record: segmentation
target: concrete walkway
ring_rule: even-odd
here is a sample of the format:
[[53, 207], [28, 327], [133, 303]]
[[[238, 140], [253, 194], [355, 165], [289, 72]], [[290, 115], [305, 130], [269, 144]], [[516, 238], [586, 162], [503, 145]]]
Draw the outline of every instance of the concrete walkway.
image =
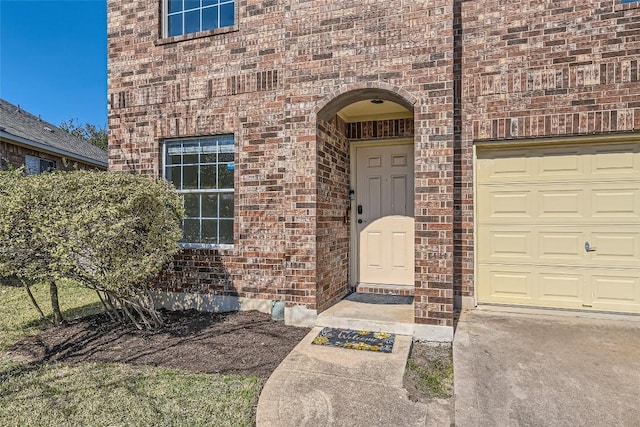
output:
[[515, 314], [476, 310], [463, 312], [457, 326], [454, 344], [455, 424], [462, 427], [475, 426], [640, 426], [640, 322], [635, 319], [606, 320], [572, 317], [549, 314]]
[[412, 340], [410, 336], [396, 335], [393, 353], [388, 354], [320, 346], [310, 344], [323, 328], [317, 326], [301, 341], [272, 374], [265, 385], [259, 399], [256, 418], [258, 427], [314, 426], [427, 426], [427, 406], [409, 401], [403, 385], [403, 375]]

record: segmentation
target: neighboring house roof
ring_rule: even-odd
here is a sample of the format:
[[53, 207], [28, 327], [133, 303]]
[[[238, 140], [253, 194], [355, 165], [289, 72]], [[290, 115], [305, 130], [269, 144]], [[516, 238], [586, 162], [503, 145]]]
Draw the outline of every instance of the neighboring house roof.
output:
[[0, 98], [0, 138], [11, 140], [39, 151], [45, 151], [82, 162], [105, 167], [108, 166], [108, 156], [106, 151], [70, 134], [62, 129], [43, 120]]

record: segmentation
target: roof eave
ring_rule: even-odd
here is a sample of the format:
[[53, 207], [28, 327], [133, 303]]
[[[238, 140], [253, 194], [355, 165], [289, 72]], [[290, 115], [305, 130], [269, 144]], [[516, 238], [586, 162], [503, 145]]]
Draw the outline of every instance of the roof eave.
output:
[[4, 130], [0, 130], [0, 138], [1, 138], [17, 142], [21, 145], [34, 148], [40, 151], [60, 155], [61, 157], [65, 157], [80, 161], [87, 164], [108, 168], [108, 162], [103, 162], [89, 157], [54, 147], [15, 135]]

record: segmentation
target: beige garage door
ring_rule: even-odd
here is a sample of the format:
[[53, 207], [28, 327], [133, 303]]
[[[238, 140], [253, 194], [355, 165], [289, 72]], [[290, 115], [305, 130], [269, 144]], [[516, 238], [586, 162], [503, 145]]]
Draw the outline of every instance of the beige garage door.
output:
[[626, 143], [609, 143], [595, 144], [583, 143], [565, 146], [502, 149], [478, 148], [476, 168], [477, 190], [477, 285], [479, 302], [640, 313], [640, 142]]

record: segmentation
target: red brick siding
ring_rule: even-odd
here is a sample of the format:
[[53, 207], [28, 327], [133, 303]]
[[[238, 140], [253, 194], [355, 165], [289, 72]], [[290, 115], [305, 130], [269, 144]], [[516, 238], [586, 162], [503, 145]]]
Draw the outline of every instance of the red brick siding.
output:
[[[324, 281], [317, 219], [323, 217], [317, 188], [319, 164], [316, 113], [338, 95], [353, 89], [383, 88], [415, 103], [416, 195], [416, 317], [419, 322], [452, 326], [453, 236], [453, 172], [452, 15], [451, 2], [411, 0], [400, 3], [365, 0], [356, 3], [316, 0], [301, 2], [248, 0], [239, 2], [237, 31], [173, 43], [159, 42], [159, 2], [108, 1], [110, 169], [133, 170], [159, 175], [162, 139], [233, 132], [236, 136], [236, 239], [233, 249], [220, 253], [233, 284], [233, 291], [242, 296], [285, 299], [315, 309], [318, 280]], [[328, 301], [337, 295], [329, 290]]]
[[350, 181], [350, 170], [349, 141], [344, 134], [345, 124], [337, 117], [329, 123], [318, 119], [317, 142], [317, 153], [318, 157], [317, 174], [317, 236], [316, 240], [317, 262], [317, 308], [319, 312], [329, 307], [346, 295], [349, 284], [349, 260], [350, 237], [348, 221], [344, 221], [350, 216], [350, 201], [349, 197]]
[[588, 2], [567, 0], [541, 3], [522, 1], [506, 5], [491, 1], [467, 1], [462, 4], [463, 38], [463, 94], [465, 134], [474, 140], [542, 137], [547, 136], [589, 134], [640, 129], [640, 71], [637, 63], [640, 58], [640, 9], [637, 5], [619, 10], [614, 0]]

